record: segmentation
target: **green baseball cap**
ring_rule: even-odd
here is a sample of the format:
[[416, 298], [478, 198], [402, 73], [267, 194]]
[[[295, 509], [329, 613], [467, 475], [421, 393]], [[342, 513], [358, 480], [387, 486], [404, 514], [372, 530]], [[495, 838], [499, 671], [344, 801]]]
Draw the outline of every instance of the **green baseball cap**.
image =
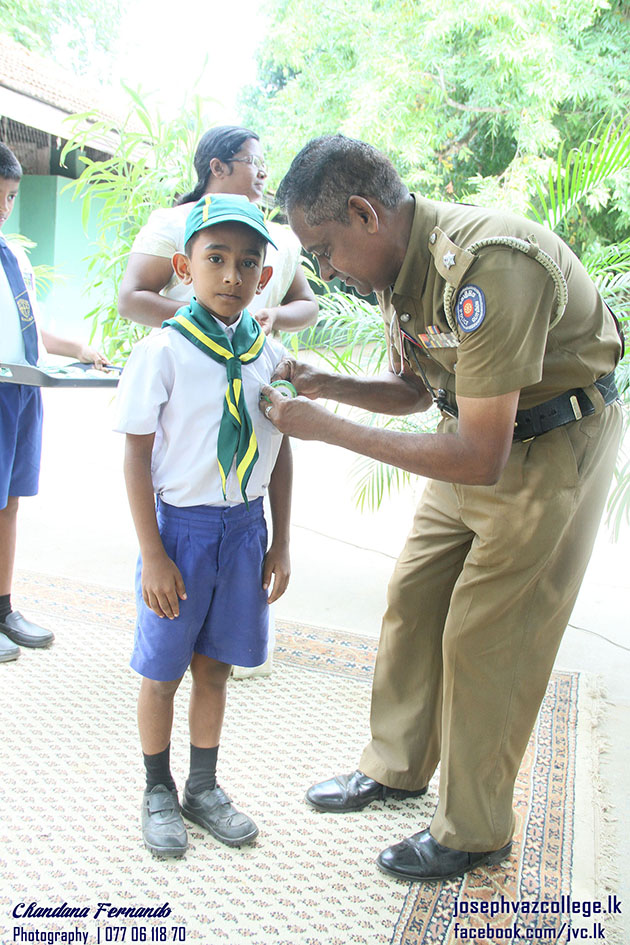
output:
[[186, 220], [184, 245], [199, 230], [223, 223], [230, 222], [236, 222], [246, 224], [252, 228], [277, 250], [277, 247], [269, 235], [262, 212], [257, 206], [249, 201], [245, 196], [221, 194], [206, 194], [198, 201], [190, 212]]

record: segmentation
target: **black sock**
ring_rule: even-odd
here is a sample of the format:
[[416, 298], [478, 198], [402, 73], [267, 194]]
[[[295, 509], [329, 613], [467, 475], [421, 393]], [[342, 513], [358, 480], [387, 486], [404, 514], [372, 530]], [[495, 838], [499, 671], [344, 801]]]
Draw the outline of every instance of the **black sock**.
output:
[[219, 746], [212, 748], [199, 748], [190, 744], [190, 772], [186, 784], [187, 791], [192, 794], [197, 794], [207, 789], [214, 789], [216, 785], [216, 769]]
[[170, 767], [170, 742], [166, 749], [156, 754], [147, 755], [143, 753], [144, 762], [146, 774], [146, 788], [148, 792], [158, 785], [163, 785], [170, 790], [174, 790], [176, 786], [171, 774]]
[[5, 595], [0, 595], [0, 621], [2, 621], [10, 614], [12, 610], [11, 599], [11, 594]]

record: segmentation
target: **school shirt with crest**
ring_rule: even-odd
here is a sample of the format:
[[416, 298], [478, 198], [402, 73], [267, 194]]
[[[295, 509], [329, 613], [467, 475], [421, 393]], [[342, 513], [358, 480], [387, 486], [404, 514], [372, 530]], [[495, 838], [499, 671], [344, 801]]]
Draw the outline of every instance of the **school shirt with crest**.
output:
[[[115, 431], [139, 435], [155, 433], [151, 469], [154, 492], [170, 505], [185, 507], [197, 505], [231, 506], [243, 503], [234, 465], [227, 478], [226, 498], [224, 500], [217, 460], [217, 442], [227, 384], [227, 373], [224, 365], [213, 360], [176, 330], [168, 327], [153, 332], [135, 345], [123, 371], [117, 390]], [[267, 337], [261, 354], [255, 361], [242, 365], [243, 391], [258, 443], [259, 457], [254, 467], [246, 490], [249, 501], [266, 494], [283, 436], [259, 409], [260, 387], [269, 382], [277, 365], [286, 352], [281, 345]]]
[[[467, 397], [494, 397], [520, 389], [519, 408], [524, 410], [574, 388], [586, 387], [615, 368], [621, 349], [616, 327], [595, 286], [575, 254], [551, 231], [516, 215], [469, 206], [431, 201], [416, 194], [414, 216], [407, 252], [393, 288], [378, 294], [394, 370], [400, 370], [400, 327], [416, 339], [434, 325], [447, 334], [451, 331], [444, 314], [443, 297], [446, 279], [457, 285], [453, 304], [464, 287], [473, 286], [476, 299], [482, 299], [479, 324], [469, 332], [458, 330], [459, 346], [431, 348], [429, 353], [415, 348], [431, 385]], [[568, 284], [568, 305], [559, 323], [549, 332], [554, 308], [554, 282], [541, 264], [520, 251], [501, 246], [485, 248], [472, 258], [460, 252], [479, 239], [510, 236], [524, 240], [532, 235], [542, 249], [558, 264]], [[419, 373], [412, 356], [405, 369]], [[444, 257], [452, 248], [455, 259], [444, 263]]]
[[[8, 281], [4, 268], [0, 264], [0, 361], [7, 363], [20, 364], [27, 364], [21, 326], [20, 316], [13, 293]], [[9, 248], [16, 258], [26, 286], [33, 311], [37, 320], [39, 314], [35, 294], [35, 283], [33, 269], [23, 248], [17, 244], [9, 244]], [[39, 350], [43, 350], [40, 341]]]

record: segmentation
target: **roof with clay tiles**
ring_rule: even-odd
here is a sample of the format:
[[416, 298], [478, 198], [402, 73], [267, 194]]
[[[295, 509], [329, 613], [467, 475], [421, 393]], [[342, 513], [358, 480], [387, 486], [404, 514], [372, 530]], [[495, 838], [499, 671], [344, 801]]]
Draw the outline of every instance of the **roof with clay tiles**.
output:
[[113, 125], [122, 124], [124, 118], [123, 109], [112, 108], [112, 98], [117, 95], [116, 91], [99, 86], [77, 75], [53, 61], [29, 50], [13, 41], [9, 37], [0, 35], [0, 85], [15, 92], [29, 97], [68, 114], [72, 114], [95, 110], [99, 118], [111, 121]]

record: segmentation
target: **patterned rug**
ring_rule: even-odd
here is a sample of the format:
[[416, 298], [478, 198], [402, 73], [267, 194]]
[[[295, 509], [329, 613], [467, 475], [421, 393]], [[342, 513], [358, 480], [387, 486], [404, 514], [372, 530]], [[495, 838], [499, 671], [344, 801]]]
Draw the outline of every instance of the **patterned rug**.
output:
[[[239, 851], [220, 845], [197, 826], [189, 825], [190, 848], [182, 860], [156, 860], [143, 848], [138, 820], [143, 777], [134, 711], [139, 680], [128, 667], [134, 616], [132, 597], [117, 590], [22, 572], [15, 582], [14, 597], [30, 616], [56, 631], [56, 642], [50, 651], [23, 651], [19, 660], [0, 665], [0, 702], [4, 722], [0, 832], [0, 942], [99, 942], [172, 941], [236, 945], [456, 945], [470, 931], [491, 925], [495, 938], [514, 938], [514, 929], [531, 927], [530, 937], [565, 940], [566, 915], [514, 915], [513, 904], [570, 896], [573, 859], [575, 768], [579, 676], [569, 673], [554, 674], [520, 774], [515, 797], [518, 825], [512, 858], [500, 866], [477, 870], [462, 879], [446, 883], [415, 885], [391, 880], [376, 869], [373, 859], [382, 848], [428, 824], [436, 802], [436, 780], [424, 798], [373, 805], [359, 814], [326, 817], [310, 809], [302, 799], [307, 785], [354, 766], [368, 733], [369, 689], [376, 645], [368, 638], [278, 621], [274, 668], [271, 677], [231, 681], [219, 762], [221, 785], [260, 825], [258, 842]], [[188, 744], [186, 712], [188, 683], [185, 678], [177, 698], [172, 755], [173, 772], [181, 789], [186, 775]], [[504, 910], [489, 919], [490, 906]]]

